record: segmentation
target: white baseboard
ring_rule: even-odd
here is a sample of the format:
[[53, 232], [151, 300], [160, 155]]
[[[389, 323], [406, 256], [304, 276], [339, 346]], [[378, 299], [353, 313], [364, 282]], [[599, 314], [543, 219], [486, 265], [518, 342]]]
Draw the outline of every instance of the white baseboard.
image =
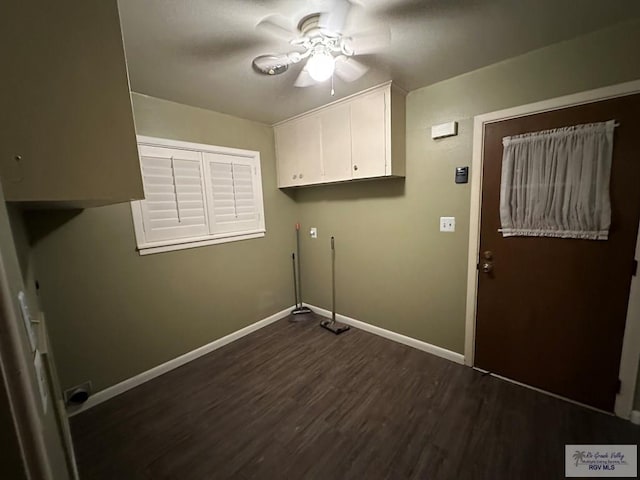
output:
[[[76, 415], [159, 376], [211, 352], [289, 315], [294, 306], [291, 306], [268, 317], [205, 345], [119, 383], [91, 395], [87, 401], [78, 407], [69, 407], [68, 412], [69, 417]], [[379, 327], [343, 315], [337, 314], [336, 319], [343, 323], [388, 339], [432, 354], [460, 364], [464, 364], [464, 356], [458, 353]], [[330, 318], [332, 313], [327, 310], [304, 303], [317, 314]]]
[[97, 405], [170, 371], [209, 353], [253, 332], [279, 320], [288, 316], [294, 307], [294, 305], [283, 310], [205, 345], [171, 360], [98, 392], [90, 396], [86, 402], [76, 407], [70, 407], [67, 412], [69, 416], [73, 416]]
[[[382, 337], [426, 352], [446, 359], [459, 364], [464, 364], [464, 355], [421, 341], [395, 332], [360, 321], [340, 314], [336, 314], [336, 320], [340, 322]], [[327, 318], [331, 318], [331, 312], [316, 306], [305, 303], [304, 305], [310, 308], [316, 313]]]

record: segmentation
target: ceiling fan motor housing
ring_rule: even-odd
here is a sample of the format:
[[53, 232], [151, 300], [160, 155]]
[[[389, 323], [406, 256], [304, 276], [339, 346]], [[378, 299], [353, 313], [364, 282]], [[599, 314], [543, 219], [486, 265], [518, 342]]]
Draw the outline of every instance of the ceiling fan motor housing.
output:
[[286, 72], [290, 65], [305, 61], [305, 65], [299, 73], [294, 85], [298, 87], [306, 87], [333, 77], [334, 72], [341, 80], [349, 82], [354, 81], [366, 73], [368, 67], [350, 58], [356, 54], [352, 45], [355, 37], [343, 35], [342, 31], [351, 3], [345, 0], [343, 8], [335, 11], [311, 14], [302, 18], [298, 23], [296, 32], [287, 28], [287, 22], [276, 16], [267, 17], [258, 24], [259, 29], [270, 32], [281, 39], [288, 38], [293, 50], [286, 53], [257, 56], [253, 61], [253, 67], [256, 72], [272, 76]]

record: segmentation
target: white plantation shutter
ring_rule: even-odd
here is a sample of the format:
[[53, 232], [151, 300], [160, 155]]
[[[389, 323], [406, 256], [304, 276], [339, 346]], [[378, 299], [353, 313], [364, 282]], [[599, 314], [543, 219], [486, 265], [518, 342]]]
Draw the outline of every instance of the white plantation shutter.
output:
[[202, 165], [200, 152], [147, 146], [141, 145], [139, 149], [145, 195], [145, 200], [141, 202], [144, 232], [147, 241], [157, 241], [209, 235], [209, 230], [203, 184]]
[[261, 230], [261, 212], [257, 200], [257, 172], [251, 159], [232, 155], [215, 154], [205, 152], [203, 156], [205, 167], [208, 194], [210, 230], [212, 234], [241, 233]]
[[148, 137], [138, 136], [138, 143], [145, 199], [131, 204], [137, 245], [140, 255], [262, 237], [265, 233], [259, 152]]

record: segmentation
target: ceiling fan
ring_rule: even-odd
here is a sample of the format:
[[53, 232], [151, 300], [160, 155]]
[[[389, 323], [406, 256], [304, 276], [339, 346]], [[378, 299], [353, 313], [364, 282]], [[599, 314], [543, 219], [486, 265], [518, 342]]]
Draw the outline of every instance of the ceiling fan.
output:
[[306, 61], [294, 84], [297, 87], [307, 87], [333, 78], [334, 74], [343, 81], [352, 82], [364, 75], [369, 68], [352, 57], [362, 54], [371, 53], [389, 44], [390, 34], [388, 27], [362, 33], [348, 35], [343, 32], [352, 4], [347, 0], [337, 0], [331, 3], [329, 11], [309, 14], [300, 20], [296, 30], [291, 29], [285, 18], [278, 15], [271, 15], [259, 22], [256, 29], [288, 41], [294, 50], [287, 53], [257, 56], [253, 61], [253, 70], [266, 75], [276, 75], [286, 72], [290, 65]]

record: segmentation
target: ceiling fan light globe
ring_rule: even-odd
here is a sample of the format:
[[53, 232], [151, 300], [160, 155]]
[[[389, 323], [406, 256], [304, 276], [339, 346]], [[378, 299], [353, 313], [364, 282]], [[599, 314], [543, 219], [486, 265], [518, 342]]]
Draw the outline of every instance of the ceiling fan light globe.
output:
[[330, 54], [326, 52], [318, 52], [312, 54], [307, 62], [306, 67], [310, 75], [315, 81], [320, 82], [327, 80], [332, 76], [335, 68], [335, 64], [334, 57]]

